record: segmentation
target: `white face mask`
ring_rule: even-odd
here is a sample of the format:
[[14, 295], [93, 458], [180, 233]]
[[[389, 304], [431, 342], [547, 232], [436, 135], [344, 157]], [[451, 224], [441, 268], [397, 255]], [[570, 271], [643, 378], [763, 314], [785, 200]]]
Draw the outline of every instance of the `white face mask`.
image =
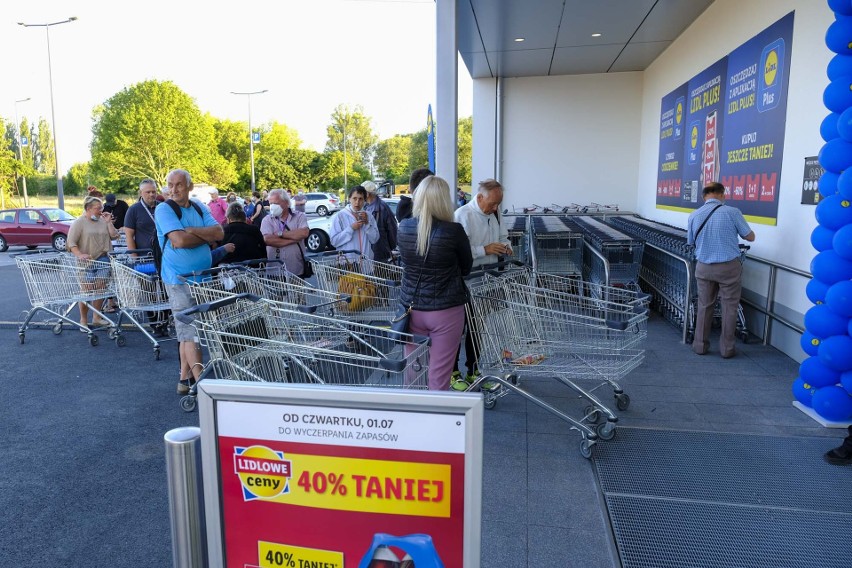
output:
[[99, 220], [99, 216], [97, 215], [91, 215], [90, 218], [93, 221], [97, 221]]
[[276, 204], [271, 204], [270, 207], [270, 212], [273, 216], [278, 217], [280, 217], [283, 213], [283, 209], [280, 205]]

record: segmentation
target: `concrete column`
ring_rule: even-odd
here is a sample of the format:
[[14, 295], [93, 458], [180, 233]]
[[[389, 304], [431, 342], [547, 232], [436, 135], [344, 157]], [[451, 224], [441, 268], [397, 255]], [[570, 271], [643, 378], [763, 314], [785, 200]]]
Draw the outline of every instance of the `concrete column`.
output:
[[458, 65], [456, 0], [436, 0], [436, 110], [436, 174], [446, 180], [449, 185], [454, 203], [457, 184], [458, 140]]

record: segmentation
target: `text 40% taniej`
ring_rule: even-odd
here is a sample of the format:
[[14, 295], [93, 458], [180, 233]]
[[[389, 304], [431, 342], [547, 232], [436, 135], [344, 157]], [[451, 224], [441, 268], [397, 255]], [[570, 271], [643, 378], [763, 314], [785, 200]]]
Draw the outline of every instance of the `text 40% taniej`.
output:
[[344, 474], [330, 473], [326, 475], [324, 472], [315, 472], [312, 474], [308, 471], [304, 471], [299, 478], [298, 485], [304, 489], [307, 494], [312, 490], [319, 494], [325, 494], [328, 490], [330, 485], [331, 494], [343, 496], [347, 494], [347, 487], [343, 483]]

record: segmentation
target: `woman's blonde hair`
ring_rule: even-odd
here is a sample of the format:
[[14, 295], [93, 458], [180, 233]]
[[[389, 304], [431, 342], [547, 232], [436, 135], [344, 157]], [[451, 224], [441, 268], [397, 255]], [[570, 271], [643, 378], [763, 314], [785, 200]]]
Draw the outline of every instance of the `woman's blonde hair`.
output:
[[448, 183], [442, 178], [433, 175], [427, 177], [418, 185], [414, 194], [412, 216], [418, 220], [416, 248], [419, 255], [425, 256], [434, 220], [453, 222], [454, 216], [454, 206]]
[[83, 203], [84, 210], [87, 210], [93, 203], [97, 202], [102, 204], [102, 200], [100, 198], [90, 195], [86, 197], [85, 196]]

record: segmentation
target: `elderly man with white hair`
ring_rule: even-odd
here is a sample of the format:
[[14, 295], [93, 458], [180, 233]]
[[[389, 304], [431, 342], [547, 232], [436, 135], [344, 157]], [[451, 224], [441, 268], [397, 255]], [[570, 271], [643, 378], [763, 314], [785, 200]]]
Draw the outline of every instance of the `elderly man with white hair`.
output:
[[291, 209], [290, 199], [284, 189], [275, 189], [270, 191], [268, 196], [270, 215], [263, 218], [260, 229], [267, 247], [267, 258], [281, 260], [288, 271], [296, 275], [301, 275], [305, 274], [304, 241], [309, 235], [307, 218], [305, 214]]

